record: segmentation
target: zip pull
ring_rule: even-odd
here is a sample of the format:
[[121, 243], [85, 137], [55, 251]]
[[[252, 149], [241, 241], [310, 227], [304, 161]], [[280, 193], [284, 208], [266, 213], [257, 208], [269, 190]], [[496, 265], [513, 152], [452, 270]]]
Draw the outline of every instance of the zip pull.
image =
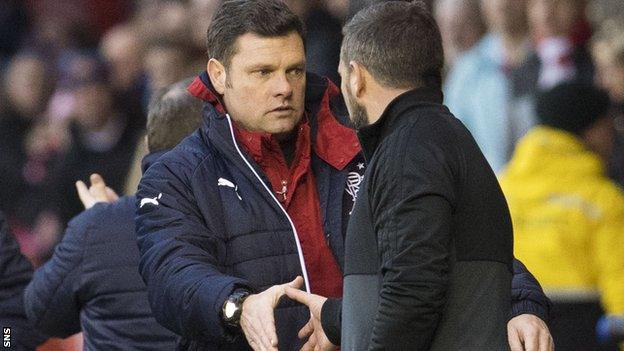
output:
[[281, 191], [276, 191], [276, 194], [280, 195], [283, 197], [283, 201], [285, 201], [287, 197], [287, 182], [286, 180], [282, 180], [281, 185], [282, 183], [282, 187]]

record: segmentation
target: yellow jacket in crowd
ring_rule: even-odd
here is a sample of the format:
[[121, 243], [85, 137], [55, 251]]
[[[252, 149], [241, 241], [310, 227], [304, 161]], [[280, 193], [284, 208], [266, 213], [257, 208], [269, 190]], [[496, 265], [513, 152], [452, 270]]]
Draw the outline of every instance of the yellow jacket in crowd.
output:
[[599, 293], [606, 313], [624, 313], [624, 195], [615, 184], [606, 177], [603, 164], [597, 155], [587, 149], [579, 138], [565, 131], [542, 126], [537, 126], [521, 139], [510, 162], [499, 179], [510, 208], [514, 229], [514, 250], [516, 257], [520, 259], [538, 279], [550, 296], [556, 301], [556, 294], [567, 294], [572, 300]]

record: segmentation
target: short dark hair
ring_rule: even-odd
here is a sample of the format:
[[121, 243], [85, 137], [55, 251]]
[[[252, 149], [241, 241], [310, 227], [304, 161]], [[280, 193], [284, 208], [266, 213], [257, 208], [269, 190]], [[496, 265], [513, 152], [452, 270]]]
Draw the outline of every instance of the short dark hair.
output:
[[207, 33], [207, 50], [208, 58], [215, 58], [227, 67], [230, 63], [231, 58], [235, 55], [236, 51], [235, 43], [238, 37], [248, 33], [253, 33], [263, 37], [270, 37], [285, 36], [292, 32], [298, 33], [304, 39], [304, 27], [300, 19], [281, 0], [224, 0], [214, 14]]
[[191, 77], [161, 89], [155, 94], [150, 103], [148, 111], [147, 122], [147, 126], [148, 148], [149, 152], [155, 152], [170, 149], [177, 145], [182, 139], [189, 135], [201, 125], [203, 102], [199, 99], [192, 96], [186, 89], [192, 81]]
[[424, 86], [435, 88], [440, 88], [442, 83], [442, 71], [444, 63], [444, 57], [440, 32], [436, 22], [424, 3], [420, 1], [407, 2], [401, 1], [388, 1], [365, 8], [356, 14], [343, 29], [344, 37], [341, 52], [341, 59], [347, 66], [350, 61], [355, 61], [361, 64], [384, 86], [396, 88], [414, 88]]

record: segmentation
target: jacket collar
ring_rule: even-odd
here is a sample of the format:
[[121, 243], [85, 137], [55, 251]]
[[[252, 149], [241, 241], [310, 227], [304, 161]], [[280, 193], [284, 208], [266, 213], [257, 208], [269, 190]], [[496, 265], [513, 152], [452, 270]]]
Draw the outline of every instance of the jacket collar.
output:
[[387, 134], [393, 130], [402, 115], [408, 110], [421, 105], [433, 104], [437, 104], [441, 105], [443, 101], [443, 95], [440, 90], [423, 87], [411, 90], [403, 93], [390, 102], [379, 119], [375, 123], [359, 129], [358, 134], [366, 158], [370, 160], [378, 145]]
[[[337, 118], [343, 117], [343, 121], [347, 124], [345, 116], [338, 116], [332, 111], [333, 103], [340, 105], [342, 102], [339, 90], [329, 79], [308, 73], [307, 77], [305, 109], [308, 116], [312, 131], [313, 149], [317, 156], [338, 170], [342, 170], [361, 150], [357, 136], [353, 129], [340, 123]], [[208, 74], [204, 71], [189, 85], [188, 90], [192, 95], [205, 101], [213, 107], [216, 113], [207, 113], [204, 118], [224, 118], [226, 110], [220, 95], [216, 91], [210, 81]]]

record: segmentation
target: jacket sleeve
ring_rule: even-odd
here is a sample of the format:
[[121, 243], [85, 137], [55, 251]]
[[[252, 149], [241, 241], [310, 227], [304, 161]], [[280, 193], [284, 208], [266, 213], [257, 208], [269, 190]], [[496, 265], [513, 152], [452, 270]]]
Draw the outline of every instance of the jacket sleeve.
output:
[[23, 291], [31, 279], [33, 272], [33, 268], [29, 261], [21, 254], [19, 246], [12, 236], [9, 231], [8, 224], [0, 212], [0, 327], [11, 327], [12, 339], [12, 345], [18, 349], [34, 349], [48, 337], [32, 327], [28, 321], [24, 308], [24, 304]]
[[25, 309], [30, 322], [37, 328], [50, 335], [64, 338], [81, 331], [79, 314], [81, 308], [78, 295], [80, 287], [81, 270], [84, 250], [88, 228], [87, 224], [90, 213], [87, 211], [77, 216], [70, 222], [62, 240], [56, 247], [52, 258], [43, 266], [36, 270], [32, 280], [24, 292]]
[[325, 303], [323, 304], [321, 312], [321, 322], [323, 330], [330, 342], [335, 345], [340, 345], [341, 343], [342, 305], [342, 299], [327, 299]]
[[512, 299], [512, 309], [510, 319], [523, 314], [532, 314], [547, 322], [549, 320], [552, 303], [546, 296], [543, 291], [541, 286], [537, 280], [528, 270], [524, 264], [517, 259], [513, 260], [513, 268], [512, 289], [511, 293]]
[[[406, 349], [423, 350], [428, 348], [443, 311], [449, 284], [449, 266], [451, 235], [451, 218], [454, 186], [453, 179], [445, 154], [436, 143], [424, 139], [421, 132], [417, 136], [404, 136], [403, 153], [379, 163], [380, 175], [373, 175], [371, 188], [373, 217], [381, 263], [382, 282], [376, 316], [374, 320], [369, 350], [402, 350]], [[420, 140], [416, 145], [411, 140]]]
[[141, 256], [139, 266], [140, 273], [147, 284], [149, 302], [155, 317], [162, 325], [184, 337], [209, 343], [218, 344], [231, 341], [234, 336], [224, 326], [221, 320], [221, 308], [228, 296], [237, 288], [252, 289], [247, 281], [223, 273], [223, 264], [218, 257], [225, 255], [225, 244], [222, 237], [206, 226], [191, 190], [190, 180], [182, 174], [187, 166], [171, 162], [166, 164], [161, 160], [149, 168], [140, 182], [137, 198], [136, 228]]

